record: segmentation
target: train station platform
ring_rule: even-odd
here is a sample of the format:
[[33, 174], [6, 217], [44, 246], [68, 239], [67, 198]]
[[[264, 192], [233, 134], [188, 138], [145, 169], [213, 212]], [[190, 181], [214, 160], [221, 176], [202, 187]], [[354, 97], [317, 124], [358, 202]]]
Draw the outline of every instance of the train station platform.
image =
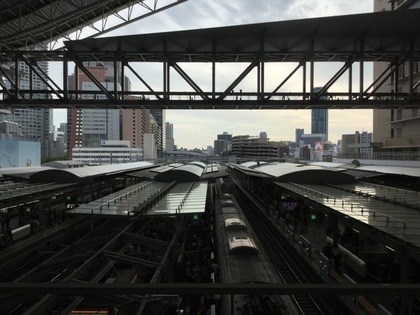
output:
[[[375, 279], [366, 271], [366, 263], [340, 244], [339, 247], [342, 254], [341, 263], [339, 268], [335, 267], [333, 260], [328, 259], [322, 251], [328, 242], [332, 243], [334, 241], [327, 234], [326, 227], [323, 221], [317, 220], [308, 220], [306, 225], [294, 227], [291, 224], [287, 225], [284, 219], [272, 212], [268, 214], [272, 222], [287, 239], [302, 255], [313, 267], [327, 283], [367, 283], [380, 281], [380, 279]], [[358, 296], [348, 297], [344, 297], [358, 314], [394, 314], [393, 310], [395, 297], [378, 296], [370, 297]], [[340, 230], [343, 231], [345, 227], [340, 225]], [[348, 256], [353, 255], [353, 257]]]

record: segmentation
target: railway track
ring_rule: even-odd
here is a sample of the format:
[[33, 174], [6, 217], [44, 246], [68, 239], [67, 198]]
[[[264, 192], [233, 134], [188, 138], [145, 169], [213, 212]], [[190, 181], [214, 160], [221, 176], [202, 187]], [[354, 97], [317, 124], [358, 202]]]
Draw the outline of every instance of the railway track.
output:
[[[281, 277], [285, 283], [319, 283], [323, 282], [322, 278], [314, 272], [312, 266], [297, 252], [295, 248], [279, 231], [264, 214], [264, 209], [258, 200], [242, 190], [238, 185], [235, 185], [234, 194], [246, 217], [251, 224], [266, 252]], [[297, 309], [300, 310], [300, 314], [310, 315], [329, 314], [353, 314], [339, 297], [334, 297], [324, 298], [319, 296], [301, 295], [295, 295], [291, 297]]]

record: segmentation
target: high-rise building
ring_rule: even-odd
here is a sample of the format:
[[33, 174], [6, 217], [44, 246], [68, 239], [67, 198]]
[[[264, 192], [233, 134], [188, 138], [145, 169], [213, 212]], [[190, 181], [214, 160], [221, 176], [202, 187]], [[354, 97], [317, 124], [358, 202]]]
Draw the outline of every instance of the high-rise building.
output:
[[[68, 133], [67, 145], [70, 158], [72, 158], [72, 150], [76, 147], [99, 147], [102, 140], [119, 140], [119, 134], [114, 133], [119, 129], [119, 110], [108, 109], [72, 108], [67, 111]], [[107, 83], [112, 80], [106, 78], [106, 72], [105, 65], [100, 62], [93, 64], [89, 62], [84, 65], [87, 69], [105, 88], [110, 89], [114, 87]], [[88, 76], [80, 71], [78, 71], [78, 85], [77, 89], [82, 90], [100, 90], [93, 83]], [[69, 79], [70, 89], [74, 89], [74, 85], [76, 81], [73, 74]], [[81, 96], [85, 99], [94, 99], [94, 95], [84, 94]], [[112, 123], [110, 121], [114, 122], [118, 124], [118, 128]], [[113, 131], [109, 134], [110, 129]]]
[[[218, 134], [217, 136], [217, 140], [220, 141], [224, 141], [226, 142], [223, 149], [223, 155], [225, 155], [232, 150], [232, 134], [227, 133], [229, 132], [224, 131], [222, 134]], [[220, 155], [219, 149], [221, 148], [221, 144], [219, 142], [218, 147], [217, 151], [216, 149], [216, 145], [213, 147], [215, 148], [214, 153]]]
[[[25, 137], [34, 141], [40, 142], [41, 150], [41, 158], [49, 156], [49, 135], [52, 130], [53, 113], [52, 109], [39, 108], [33, 109], [14, 108], [11, 114], [0, 114], [0, 121], [10, 121], [19, 124], [22, 128], [22, 132]], [[28, 90], [32, 87], [33, 90], [47, 90], [48, 87], [45, 82], [34, 73], [25, 62], [19, 62], [19, 88], [22, 90]], [[43, 71], [48, 74], [48, 61], [38, 61], [37, 66]], [[41, 99], [46, 98], [46, 95], [42, 93], [35, 93], [31, 96], [36, 99]], [[7, 88], [11, 88], [10, 84], [7, 80], [5, 84]]]
[[[402, 158], [420, 158], [420, 109], [404, 109], [373, 109], [373, 140], [375, 144], [374, 153], [377, 158], [391, 154], [397, 159], [400, 154]], [[392, 76], [388, 79], [386, 83], [379, 87], [378, 92], [393, 92], [396, 86], [399, 92], [409, 92], [409, 73], [410, 67], [409, 62], [402, 63], [397, 71], [398, 77]], [[400, 0], [396, 1], [374, 0], [374, 11], [387, 11], [420, 8], [420, 0]], [[378, 77], [390, 64], [383, 62], [374, 62], [374, 78]], [[414, 62], [412, 66], [413, 72], [413, 81], [418, 82], [420, 78], [420, 62]], [[420, 84], [416, 88], [413, 92], [420, 93]]]
[[[324, 108], [318, 108], [316, 109], [312, 109], [311, 112], [311, 133], [314, 134], [325, 134], [326, 138], [327, 141], [328, 139], [328, 109]], [[321, 89], [321, 87], [318, 87], [314, 88], [314, 93], [318, 93]], [[327, 97], [323, 95], [320, 99], [321, 101]]]
[[311, 118], [311, 134], [325, 134], [326, 138], [327, 141], [328, 139], [328, 109], [312, 109]]
[[[147, 146], [148, 146], [150, 150], [150, 141], [154, 141], [154, 143], [153, 150], [154, 150], [156, 154], [154, 155], [156, 158], [161, 156], [158, 155], [160, 151], [159, 151], [162, 147], [161, 140], [162, 142], [162, 130], [160, 126], [156, 121], [155, 117], [151, 114], [150, 115], [150, 129], [148, 133], [149, 134], [153, 134], [153, 138], [152, 139], [149, 135], [148, 138], [148, 142]], [[145, 145], [146, 147], [146, 142]]]
[[227, 132], [223, 132], [223, 134], [218, 134], [217, 136], [217, 140], [225, 140], [229, 143], [233, 142], [232, 141], [232, 134], [230, 134]]
[[150, 132], [150, 111], [147, 109], [125, 109], [121, 111], [122, 113], [122, 140], [126, 140], [130, 141], [131, 147], [136, 148], [142, 148], [144, 144], [144, 134]]
[[214, 140], [214, 152], [213, 152], [215, 156], [226, 156], [228, 152], [227, 145], [227, 141], [225, 140]]
[[[68, 135], [67, 139], [68, 151], [70, 158], [72, 157], [72, 148], [79, 147], [99, 147], [103, 141], [116, 140], [125, 140], [130, 141], [130, 146], [134, 148], [142, 148], [144, 144], [144, 134], [150, 132], [150, 111], [145, 109], [86, 109], [68, 109]], [[97, 80], [109, 91], [115, 90], [114, 75], [117, 74], [116, 85], [120, 91], [122, 79], [117, 77], [121, 71], [119, 63], [116, 70], [113, 62], [87, 62], [83, 64]], [[100, 90], [84, 73], [78, 72], [79, 89], [84, 90]], [[130, 90], [130, 80], [126, 77], [124, 81], [125, 90]], [[93, 95], [83, 94], [83, 97], [87, 99], [95, 97]], [[74, 80], [69, 79], [69, 84], [74, 85]], [[68, 88], [72, 89], [72, 85]]]
[[166, 122], [166, 151], [169, 152], [174, 150], [175, 142], [174, 144], [173, 128], [173, 124], [168, 122]]
[[143, 149], [144, 160], [155, 160], [157, 157], [157, 151], [155, 135], [154, 133], [146, 133], [144, 136], [144, 151]]
[[296, 144], [298, 144], [299, 146], [301, 139], [301, 138], [304, 133], [304, 129], [297, 128], [295, 131], [295, 140]]
[[166, 136], [167, 140], [169, 138], [174, 138], [173, 135], [173, 124], [168, 122], [166, 122]]
[[61, 133], [63, 138], [64, 148], [64, 154], [68, 153], [67, 152], [67, 131], [68, 131], [67, 127], [67, 123], [60, 123], [60, 127], [57, 128], [57, 133]]
[[155, 137], [155, 139], [157, 146], [157, 153], [158, 157], [162, 157], [163, 153], [166, 149], [166, 113], [164, 109], [151, 109], [150, 112], [151, 113], [160, 129], [160, 133], [156, 139]]

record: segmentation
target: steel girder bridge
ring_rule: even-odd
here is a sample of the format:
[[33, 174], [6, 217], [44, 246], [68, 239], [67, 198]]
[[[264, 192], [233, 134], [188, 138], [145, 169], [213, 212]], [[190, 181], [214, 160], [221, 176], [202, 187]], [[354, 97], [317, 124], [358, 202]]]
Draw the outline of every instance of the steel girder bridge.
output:
[[[358, 108], [420, 108], [419, 85], [420, 81], [420, 9], [395, 11], [278, 22], [162, 33], [78, 40], [65, 42], [65, 48], [53, 51], [0, 50], [0, 109], [23, 108], [150, 108], [173, 109], [298, 109], [321, 108], [351, 109]], [[89, 67], [85, 66], [85, 61], [114, 62], [114, 81], [105, 85], [97, 79]], [[48, 88], [43, 90], [35, 89], [31, 84], [28, 90], [20, 87], [19, 63], [26, 63], [31, 75], [40, 78]], [[226, 86], [220, 87], [218, 70], [228, 64], [241, 65], [243, 71], [230, 78]], [[56, 82], [40, 65], [41, 61], [59, 61], [62, 74], [62, 84]], [[315, 81], [319, 73], [325, 72], [323, 66], [329, 64], [338, 65], [338, 69], [321, 85]], [[383, 71], [366, 83], [366, 64], [383, 64]], [[146, 63], [159, 65], [159, 70], [153, 72], [153, 80], [148, 80], [146, 71], [140, 70]], [[91, 90], [82, 89], [78, 73], [82, 73], [96, 86]], [[208, 68], [203, 75], [187, 71], [190, 65], [202, 65], [201, 70]], [[289, 70], [278, 70], [275, 76], [267, 77], [277, 65], [289, 65]], [[128, 89], [125, 79], [129, 76], [135, 89]], [[175, 84], [181, 80], [187, 88], [179, 89]], [[297, 76], [300, 87], [290, 84]], [[74, 75], [69, 79], [70, 70], [74, 65]], [[152, 83], [156, 77], [160, 77], [159, 84]], [[208, 80], [209, 84], [202, 84], [203, 76]], [[399, 86], [403, 76], [404, 86]]]

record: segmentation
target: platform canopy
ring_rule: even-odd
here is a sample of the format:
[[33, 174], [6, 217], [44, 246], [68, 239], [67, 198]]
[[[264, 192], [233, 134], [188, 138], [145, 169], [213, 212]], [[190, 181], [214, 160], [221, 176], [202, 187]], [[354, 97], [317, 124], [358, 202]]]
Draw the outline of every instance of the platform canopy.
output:
[[277, 162], [256, 164], [248, 162], [237, 165], [232, 164], [233, 168], [237, 168], [251, 176], [262, 177], [268, 177], [275, 178], [276, 181], [313, 184], [322, 184], [326, 183], [333, 184], [338, 184], [351, 183], [355, 181], [354, 177], [344, 172], [347, 170], [344, 168], [338, 168], [334, 167], [330, 168], [323, 166], [312, 165], [292, 163], [281, 163]]
[[154, 167], [153, 163], [145, 161], [140, 162], [124, 163], [93, 166], [87, 166], [78, 168], [60, 169], [53, 169], [51, 168], [34, 173], [30, 177], [30, 182], [48, 182], [65, 183], [80, 182], [83, 180], [90, 179], [96, 177], [127, 173], [149, 168]]

